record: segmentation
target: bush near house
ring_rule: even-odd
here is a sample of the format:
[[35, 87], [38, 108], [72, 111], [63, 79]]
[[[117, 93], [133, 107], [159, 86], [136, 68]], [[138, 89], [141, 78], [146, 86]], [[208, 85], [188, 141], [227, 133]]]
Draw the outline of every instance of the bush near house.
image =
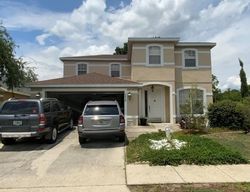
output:
[[247, 99], [244, 99], [240, 102], [236, 102], [227, 100], [219, 102], [212, 104], [208, 107], [208, 117], [210, 124], [211, 127], [226, 127], [232, 129], [243, 129], [247, 131], [249, 131], [250, 125], [250, 98], [245, 98]]
[[210, 139], [201, 136], [189, 134], [185, 134], [180, 132], [173, 134], [173, 138], [178, 139], [182, 141], [186, 141], [187, 145], [181, 149], [165, 150], [167, 149], [154, 150], [150, 148], [150, 143], [149, 139], [159, 140], [165, 137], [165, 132], [160, 132], [156, 133], [150, 133], [141, 135], [137, 138], [129, 143], [127, 150], [127, 163], [146, 162], [153, 165], [171, 165], [190, 164], [205, 165], [228, 164], [234, 164], [247, 163], [248, 161], [237, 152], [233, 151]]

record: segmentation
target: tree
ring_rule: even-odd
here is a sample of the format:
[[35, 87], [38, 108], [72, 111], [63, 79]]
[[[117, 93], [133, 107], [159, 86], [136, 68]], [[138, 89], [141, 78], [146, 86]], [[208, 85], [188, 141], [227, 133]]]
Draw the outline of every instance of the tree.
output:
[[222, 93], [220, 93], [219, 100], [220, 101], [226, 100], [237, 101], [241, 101], [242, 97], [241, 99], [241, 94], [239, 90], [234, 89], [230, 90], [232, 89], [228, 89], [226, 90]]
[[115, 52], [114, 55], [126, 55], [128, 51], [128, 44], [126, 43], [124, 43], [122, 48], [118, 47], [115, 48]]
[[0, 24], [0, 77], [4, 84], [6, 84], [8, 88], [12, 90], [12, 92], [15, 87], [20, 87], [29, 82], [36, 81], [37, 79], [37, 74], [34, 73], [33, 68], [27, 66], [27, 63], [22, 60], [22, 58], [16, 58], [15, 55], [15, 48], [17, 47], [5, 28], [5, 27]]
[[240, 74], [241, 86], [241, 90], [240, 88], [241, 93], [241, 97], [243, 98], [248, 96], [248, 88], [246, 75], [243, 67], [243, 62], [239, 59], [240, 66], [241, 68], [240, 72], [239, 76]]
[[218, 101], [221, 93], [221, 90], [218, 88], [219, 82], [216, 76], [212, 74], [212, 88], [213, 98], [213, 102], [214, 102]]

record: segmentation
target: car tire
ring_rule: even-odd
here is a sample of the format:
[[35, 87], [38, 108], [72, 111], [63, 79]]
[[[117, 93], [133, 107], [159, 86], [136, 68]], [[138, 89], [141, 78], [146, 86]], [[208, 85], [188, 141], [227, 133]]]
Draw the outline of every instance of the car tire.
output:
[[69, 129], [73, 130], [74, 126], [74, 122], [72, 118], [71, 118], [69, 122]]
[[79, 138], [79, 142], [81, 146], [83, 144], [86, 143], [87, 139], [88, 138], [80, 137]]
[[51, 132], [49, 134], [47, 139], [47, 143], [51, 144], [56, 142], [58, 137], [58, 131], [56, 127], [55, 127], [53, 128], [52, 128]]
[[14, 144], [16, 140], [13, 138], [2, 138], [1, 140], [2, 144], [6, 145], [10, 145]]
[[124, 142], [125, 140], [125, 135], [122, 135], [118, 137], [119, 142]]

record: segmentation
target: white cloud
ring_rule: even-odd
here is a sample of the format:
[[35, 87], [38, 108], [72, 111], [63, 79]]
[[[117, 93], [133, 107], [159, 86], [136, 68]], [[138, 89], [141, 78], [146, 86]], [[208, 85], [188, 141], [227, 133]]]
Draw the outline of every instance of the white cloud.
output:
[[240, 77], [238, 76], [231, 76], [229, 77], [228, 77], [225, 83], [226, 84], [223, 84], [221, 88], [223, 89], [221, 90], [225, 90], [229, 88], [234, 89], [239, 89], [240, 87], [241, 82], [240, 81]]
[[[245, 70], [247, 74], [250, 72], [250, 66], [246, 65], [250, 62], [249, 54], [250, 46], [249, 30], [250, 32], [250, 0], [194, 0], [191, 4], [189, 0], [133, 0], [130, 5], [126, 5], [121, 1], [119, 8], [115, 10], [108, 10], [104, 0], [85, 0], [82, 5], [70, 13], [66, 14], [52, 12], [32, 7], [30, 8], [21, 4], [14, 6], [10, 2], [1, 16], [8, 27], [26, 29], [41, 29], [45, 32], [35, 37], [40, 45], [34, 45], [38, 48], [33, 50], [26, 49], [25, 54], [36, 58], [41, 64], [38, 71], [41, 79], [58, 75], [57, 69], [61, 69], [60, 73], [62, 76], [62, 65], [57, 57], [61, 56], [112, 53], [116, 46], [121, 46], [126, 41], [128, 37], [137, 36], [179, 36], [182, 40], [189, 41], [214, 41], [218, 45], [212, 50], [213, 72], [218, 78], [220, 82], [220, 87], [225, 88], [228, 86], [237, 87], [238, 79], [233, 77], [238, 76], [239, 71], [238, 56], [242, 59], [245, 64]], [[51, 48], [51, 42], [45, 40], [49, 37], [58, 39], [55, 44]], [[55, 66], [55, 70], [48, 72], [45, 68], [45, 61], [51, 68]], [[10, 11], [14, 11], [12, 15], [8, 14]], [[2, 10], [0, 1], [0, 12]]]
[[41, 45], [45, 45], [45, 40], [51, 35], [46, 33], [41, 35], [40, 35], [36, 37], [37, 42]]

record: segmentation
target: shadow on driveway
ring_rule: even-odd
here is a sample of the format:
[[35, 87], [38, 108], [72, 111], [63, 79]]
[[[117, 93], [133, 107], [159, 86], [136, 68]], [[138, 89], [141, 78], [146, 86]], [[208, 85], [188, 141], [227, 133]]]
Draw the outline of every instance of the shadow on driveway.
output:
[[20, 151], [25, 151], [44, 150], [48, 150], [52, 148], [64, 140], [73, 130], [70, 130], [68, 129], [58, 134], [58, 138], [56, 142], [56, 143], [51, 144], [47, 144], [45, 140], [44, 142], [44, 139], [28, 138], [22, 138], [16, 141], [17, 142], [11, 145], [2, 145], [1, 149], [0, 147], [0, 152], [14, 151], [16, 152]]
[[85, 143], [81, 145], [81, 148], [97, 149], [100, 148], [115, 148], [122, 147], [126, 146], [128, 142], [126, 141], [128, 141], [127, 136], [125, 136], [125, 140], [124, 142], [120, 142], [118, 139], [118, 138], [111, 137], [105, 136], [107, 137], [99, 138], [92, 138], [90, 139]]

